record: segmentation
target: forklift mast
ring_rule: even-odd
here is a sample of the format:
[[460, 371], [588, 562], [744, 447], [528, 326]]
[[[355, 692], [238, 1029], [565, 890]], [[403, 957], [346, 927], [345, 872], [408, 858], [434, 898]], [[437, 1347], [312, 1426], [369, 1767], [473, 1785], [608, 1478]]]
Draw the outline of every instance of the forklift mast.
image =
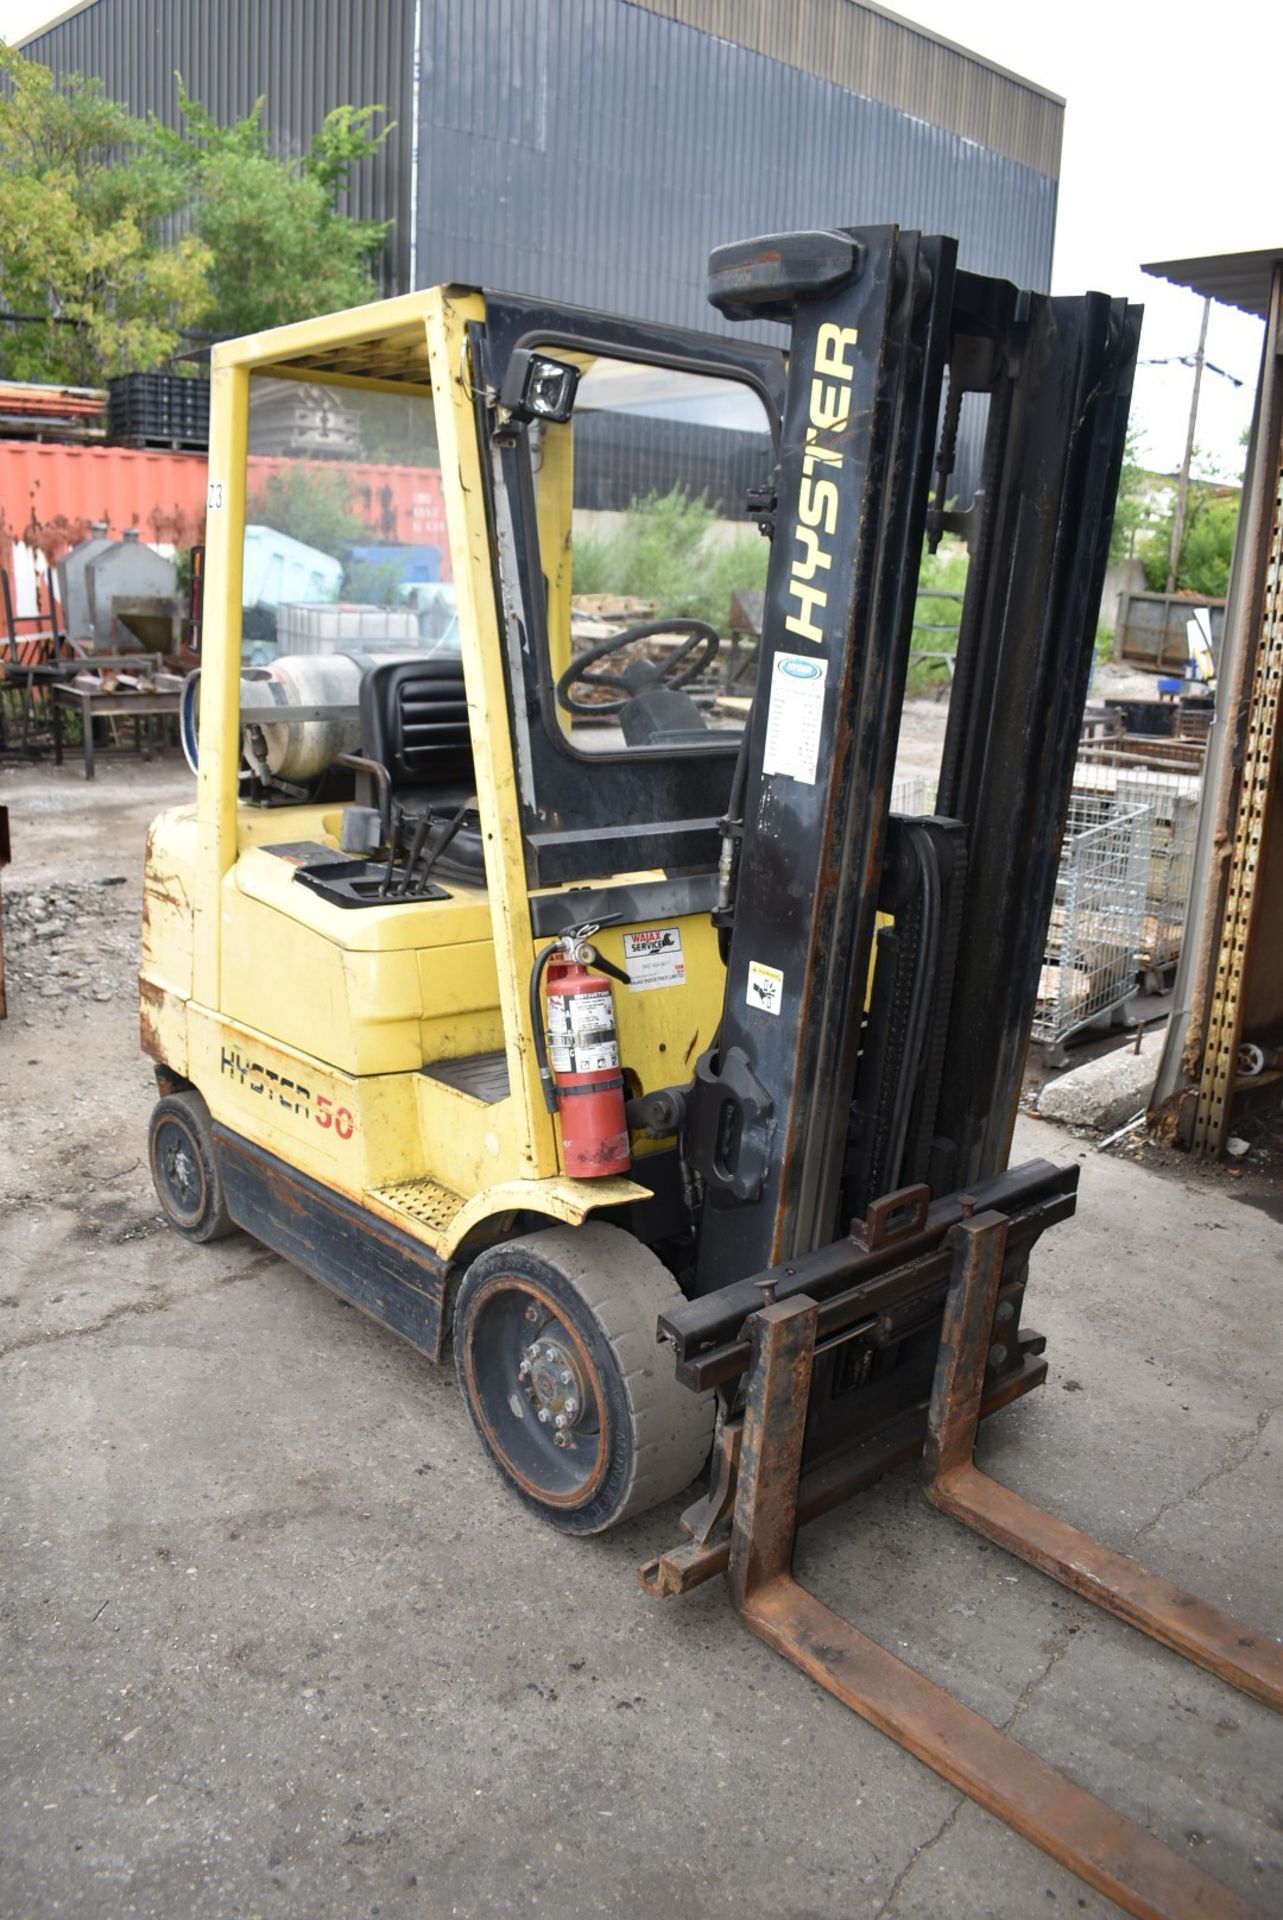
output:
[[[722, 247], [710, 259], [709, 298], [728, 319], [785, 321], [792, 332], [757, 688], [728, 834], [736, 870], [723, 1018], [717, 1044], [700, 1060], [693, 1103], [692, 1150], [706, 1190], [695, 1290], [699, 1296], [829, 1243], [888, 1190], [926, 1182], [937, 1195], [1000, 1173], [1007, 1159], [1090, 666], [1139, 330], [1140, 310], [1100, 295], [1058, 300], [957, 269], [955, 241], [888, 227], [795, 234]], [[971, 558], [935, 819], [888, 822], [923, 535], [964, 534]], [[982, 491], [966, 513], [949, 511], [948, 490], [963, 394], [988, 399]], [[895, 927], [879, 934], [869, 1014], [865, 1001], [879, 911], [894, 911]], [[932, 460], [944, 379], [948, 380], [939, 450]]]
[[[687, 1385], [718, 1390], [721, 1415], [708, 1494], [682, 1517], [689, 1540], [640, 1570], [647, 1591], [675, 1595], [722, 1569], [743, 1623], [834, 1695], [1118, 1904], [1144, 1920], [1248, 1920], [1254, 1910], [824, 1606], [792, 1574], [796, 1527], [920, 1452], [926, 1497], [946, 1514], [1261, 1702], [1283, 1710], [1283, 1648], [998, 1484], [974, 1460], [978, 1422], [1042, 1376], [1041, 1341], [1018, 1331], [1029, 1250], [1044, 1229], [1074, 1212], [1078, 1169], [1007, 1163], [1087, 688], [1139, 334], [1140, 310], [1097, 294], [1058, 300], [957, 270], [954, 243], [890, 228], [787, 235], [719, 249], [710, 262], [710, 298], [728, 318], [784, 320], [791, 342], [757, 695], [725, 830], [736, 881], [720, 919], [730, 947], [722, 1028], [696, 1074], [690, 1137], [706, 1193], [693, 1297], [660, 1317]], [[947, 530], [966, 535], [969, 570], [934, 819], [893, 819], [890, 799], [921, 541]], [[963, 397], [988, 398], [982, 488], [969, 511], [951, 512], [947, 496]], [[939, 451], [930, 446], [946, 378]]]

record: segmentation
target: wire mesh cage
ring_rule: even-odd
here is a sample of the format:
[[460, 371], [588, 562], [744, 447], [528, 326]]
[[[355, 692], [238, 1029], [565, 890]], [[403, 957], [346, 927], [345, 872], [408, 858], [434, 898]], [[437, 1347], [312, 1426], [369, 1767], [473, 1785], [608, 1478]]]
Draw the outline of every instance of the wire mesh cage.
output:
[[1138, 963], [1149, 988], [1158, 988], [1165, 973], [1179, 959], [1192, 880], [1201, 790], [1201, 774], [1153, 771], [1143, 766], [1099, 766], [1080, 763], [1075, 773], [1075, 794], [1108, 797], [1121, 810], [1149, 807], [1152, 817], [1145, 909], [1141, 928]]
[[[1120, 806], [1148, 805], [1153, 815], [1145, 910], [1140, 947], [1140, 965], [1147, 975], [1161, 975], [1179, 959], [1192, 883], [1201, 783], [1195, 779], [1176, 784], [1128, 777], [1119, 781], [1118, 802]], [[1147, 985], [1158, 985], [1157, 980], [1147, 980]]]
[[1145, 914], [1152, 821], [1150, 806], [1124, 807], [1110, 794], [1074, 794], [1066, 825], [1031, 1036], [1058, 1060], [1067, 1036], [1116, 1012], [1135, 991], [1141, 935]]
[[934, 809], [937, 781], [932, 775], [908, 775], [893, 782], [891, 790], [890, 812], [902, 816], [921, 816], [930, 815]]

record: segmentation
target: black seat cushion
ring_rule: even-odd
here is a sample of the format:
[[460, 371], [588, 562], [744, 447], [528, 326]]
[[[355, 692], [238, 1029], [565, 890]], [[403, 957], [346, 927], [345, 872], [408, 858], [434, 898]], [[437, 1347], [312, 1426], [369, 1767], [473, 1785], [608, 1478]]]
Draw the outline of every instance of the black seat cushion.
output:
[[[388, 769], [394, 801], [410, 814], [430, 809], [439, 817], [450, 813], [475, 793], [475, 775], [462, 666], [457, 657], [436, 657], [422, 660], [399, 658], [374, 662], [364, 675], [359, 689], [363, 753]], [[439, 862], [443, 871], [454, 870], [474, 880], [484, 875], [483, 845], [477, 818], [471, 811]]]

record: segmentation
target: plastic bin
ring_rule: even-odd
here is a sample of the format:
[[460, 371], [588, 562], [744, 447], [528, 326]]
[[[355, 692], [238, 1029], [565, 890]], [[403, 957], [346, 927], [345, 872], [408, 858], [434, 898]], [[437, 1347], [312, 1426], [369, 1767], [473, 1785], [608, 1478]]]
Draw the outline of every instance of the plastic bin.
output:
[[209, 444], [210, 386], [206, 379], [155, 373], [122, 375], [108, 382], [108, 429], [111, 440], [128, 445], [205, 450]]

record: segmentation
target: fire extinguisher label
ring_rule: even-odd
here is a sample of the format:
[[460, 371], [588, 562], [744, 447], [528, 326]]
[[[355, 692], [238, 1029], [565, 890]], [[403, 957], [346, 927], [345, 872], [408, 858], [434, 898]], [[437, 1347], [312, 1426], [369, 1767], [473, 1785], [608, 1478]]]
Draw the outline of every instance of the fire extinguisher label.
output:
[[549, 1061], [555, 1073], [585, 1073], [613, 1069], [619, 1067], [619, 1053], [610, 990], [570, 996], [548, 995]]
[[578, 1073], [594, 1072], [617, 1068], [619, 1064], [619, 1051], [617, 1042], [612, 1039], [589, 1044], [579, 1043], [574, 1049], [574, 1064], [566, 1070]]
[[577, 1038], [567, 1033], [559, 1034], [554, 1032], [550, 1034], [549, 1058], [554, 1071], [560, 1073], [585, 1073], [617, 1068], [619, 1064], [619, 1051], [617, 1041], [596, 1036], [587, 1039]]
[[611, 995], [608, 989], [604, 991], [577, 995], [568, 1000], [571, 1030], [576, 1035], [614, 1030], [614, 1019]]

